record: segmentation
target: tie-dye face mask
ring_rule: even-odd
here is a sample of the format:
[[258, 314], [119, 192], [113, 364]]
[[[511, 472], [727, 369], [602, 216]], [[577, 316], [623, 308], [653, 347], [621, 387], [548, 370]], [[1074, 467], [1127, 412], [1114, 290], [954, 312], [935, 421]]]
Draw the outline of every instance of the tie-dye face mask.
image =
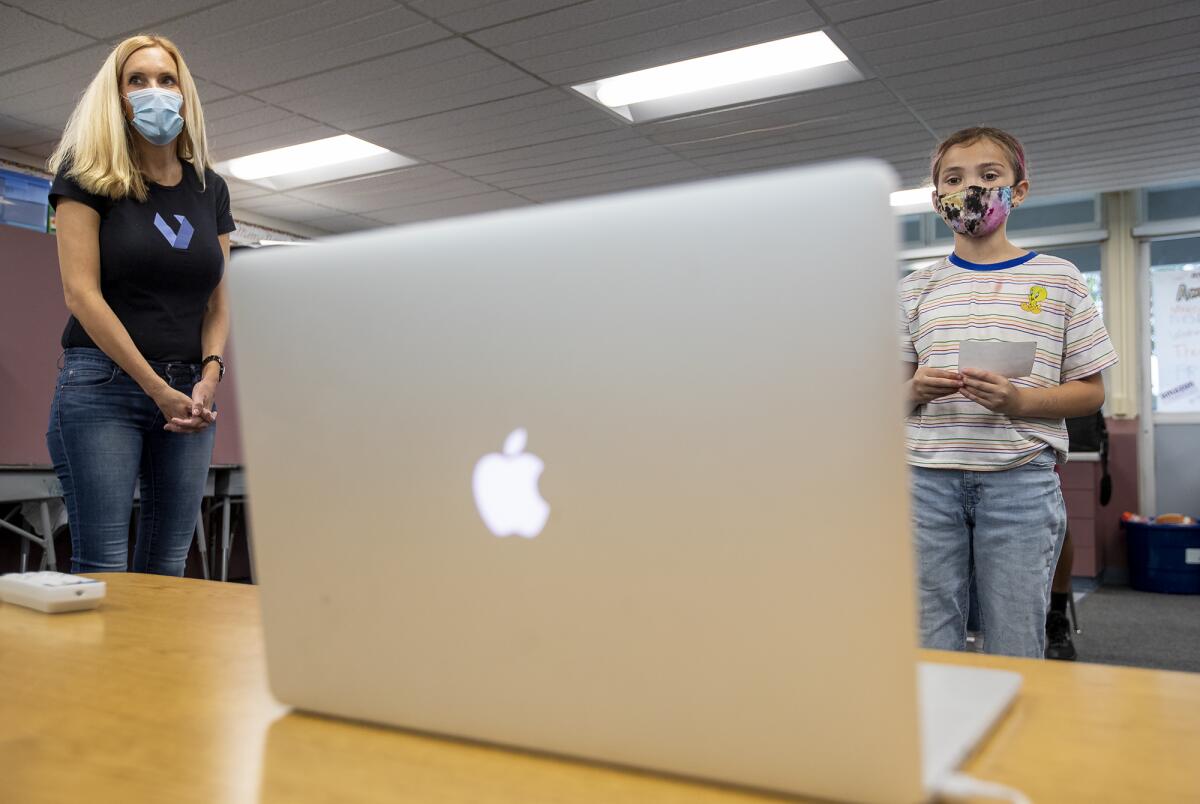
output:
[[1008, 217], [1012, 208], [1012, 186], [988, 188], [973, 185], [956, 192], [937, 196], [935, 202], [935, 208], [949, 227], [956, 233], [974, 237], [983, 237], [996, 231]]

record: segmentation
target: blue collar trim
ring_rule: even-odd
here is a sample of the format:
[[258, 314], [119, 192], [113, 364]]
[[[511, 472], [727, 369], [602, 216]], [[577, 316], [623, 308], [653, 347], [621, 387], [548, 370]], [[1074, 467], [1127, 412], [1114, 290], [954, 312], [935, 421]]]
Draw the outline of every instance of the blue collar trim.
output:
[[991, 271], [1009, 268], [1024, 264], [1037, 256], [1037, 252], [1031, 251], [1024, 256], [1003, 262], [996, 263], [982, 264], [970, 262], [961, 258], [954, 253], [951, 253], [948, 258], [951, 263], [963, 269], [977, 271]]

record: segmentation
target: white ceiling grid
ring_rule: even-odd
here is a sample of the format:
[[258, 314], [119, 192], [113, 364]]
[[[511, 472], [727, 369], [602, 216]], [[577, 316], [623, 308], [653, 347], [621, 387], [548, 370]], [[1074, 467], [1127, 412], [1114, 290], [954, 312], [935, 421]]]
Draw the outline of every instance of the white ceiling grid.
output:
[[[0, 0], [0, 147], [39, 160], [49, 153], [77, 98], [113, 43], [132, 32], [158, 31], [179, 43], [198, 81], [215, 158], [223, 159], [348, 132], [422, 162], [388, 174], [277, 193], [231, 179], [235, 211], [246, 217], [295, 224], [297, 231], [339, 233], [638, 187], [831, 159], [876, 155], [893, 163], [907, 187], [921, 183], [935, 139], [965, 125], [984, 123], [1010, 128], [1028, 144], [1036, 191], [1045, 194], [1113, 189], [1200, 178], [1200, 2], [1193, 0], [703, 0], [405, 0]], [[630, 125], [568, 90], [577, 83], [821, 28], [830, 29], [869, 73], [866, 81], [670, 120]]]

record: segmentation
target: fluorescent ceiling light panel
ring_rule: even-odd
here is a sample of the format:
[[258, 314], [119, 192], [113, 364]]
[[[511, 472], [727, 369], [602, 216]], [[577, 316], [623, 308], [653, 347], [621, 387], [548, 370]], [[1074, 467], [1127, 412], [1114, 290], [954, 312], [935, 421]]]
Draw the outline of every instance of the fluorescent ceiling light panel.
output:
[[848, 60], [824, 32], [816, 32], [643, 70], [598, 81], [597, 100], [609, 107], [616, 107], [760, 79]]
[[892, 207], [902, 207], [923, 206], [931, 208], [933, 187], [922, 187], [912, 189], [899, 191], [891, 193], [890, 198], [890, 203]]
[[824, 31], [818, 31], [647, 69], [574, 86], [575, 90], [633, 123], [860, 80], [864, 75]]
[[318, 168], [388, 153], [385, 149], [349, 135], [342, 135], [329, 138], [272, 150], [229, 161], [229, 170], [237, 178], [248, 181], [281, 175], [304, 169]]
[[416, 164], [414, 160], [349, 135], [341, 135], [333, 137], [272, 150], [230, 160], [217, 165], [217, 169], [238, 179], [276, 190], [282, 190], [392, 170]]

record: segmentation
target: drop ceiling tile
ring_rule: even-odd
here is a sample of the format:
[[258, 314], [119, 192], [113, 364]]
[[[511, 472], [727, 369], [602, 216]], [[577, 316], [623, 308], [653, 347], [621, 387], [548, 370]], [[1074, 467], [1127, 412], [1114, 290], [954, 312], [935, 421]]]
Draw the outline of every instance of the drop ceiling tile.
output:
[[528, 205], [528, 201], [516, 195], [501, 191], [494, 191], [488, 193], [425, 204], [406, 206], [372, 212], [370, 217], [392, 225], [411, 223], [427, 220], [486, 212]]
[[345, 211], [374, 217], [378, 210], [418, 204], [430, 204], [463, 197], [481, 195], [494, 191], [494, 187], [459, 175], [440, 167], [426, 165], [407, 168], [381, 176], [341, 182], [335, 184], [291, 191], [289, 195], [336, 207]]
[[244, 182], [227, 175], [223, 176], [229, 190], [231, 198], [236, 204], [242, 201], [271, 195], [271, 191], [248, 182]]
[[707, 172], [682, 160], [676, 160], [660, 164], [639, 166], [623, 170], [599, 172], [591, 176], [574, 177], [561, 181], [543, 183], [522, 187], [517, 190], [523, 197], [539, 202], [546, 202], [693, 180], [708, 178]]
[[22, 120], [0, 114], [0, 147], [9, 148], [18, 150], [34, 146], [48, 140], [57, 138], [57, 131]]
[[337, 123], [344, 131], [355, 131], [522, 94], [542, 88], [543, 83], [463, 40], [453, 39], [257, 91], [254, 96], [295, 112]]
[[531, 93], [356, 132], [360, 137], [412, 157], [428, 161], [445, 162], [517, 147], [529, 146], [589, 134], [628, 128], [624, 124], [580, 98], [558, 89], [545, 89]]
[[379, 57], [451, 36], [450, 32], [390, 0], [313, 0], [309, 2], [265, 3], [260, 0], [240, 0], [176, 20], [164, 29], [181, 48], [193, 70], [225, 85], [243, 91], [286, 82]]
[[0, 73], [44, 61], [48, 57], [87, 47], [95, 43], [92, 39], [14, 8], [0, 4]]
[[281, 194], [272, 194], [240, 201], [235, 206], [235, 213], [239, 209], [265, 215], [282, 220], [303, 223], [322, 218], [327, 218], [337, 214], [340, 210]]
[[296, 115], [286, 115], [276, 119], [259, 123], [245, 128], [223, 132], [209, 143], [215, 159], [221, 161], [339, 135], [343, 132]]
[[91, 37], [110, 39], [156, 29], [163, 22], [208, 7], [222, 4], [216, 0], [107, 0], [100, 2], [93, 0], [6, 0], [7, 4], [19, 7]]
[[684, 0], [672, 2], [646, 2], [642, 0], [593, 0], [473, 33], [470, 38], [555, 85], [579, 83], [820, 29], [823, 19], [804, 3], [793, 0], [770, 0], [732, 5], [726, 0]]
[[409, 0], [408, 5], [418, 11], [435, 19], [444, 26], [457, 32], [467, 32], [541, 14], [578, 3], [578, 0], [484, 0]]
[[380, 228], [387, 224], [357, 215], [338, 215], [333, 217], [313, 219], [306, 225], [334, 234], [342, 234]]
[[51, 58], [39, 63], [0, 74], [0, 111], [7, 111], [8, 104], [15, 98], [33, 93], [43, 97], [38, 103], [40, 108], [57, 104], [71, 102], [79, 96], [99, 70], [110, 49], [107, 45], [97, 46]]
[[541, 144], [508, 149], [478, 156], [448, 161], [446, 166], [465, 175], [484, 179], [488, 176], [514, 170], [569, 163], [578, 160], [601, 156], [609, 156], [615, 159], [634, 151], [668, 153], [666, 149], [640, 136], [627, 128], [591, 135], [583, 135]]

